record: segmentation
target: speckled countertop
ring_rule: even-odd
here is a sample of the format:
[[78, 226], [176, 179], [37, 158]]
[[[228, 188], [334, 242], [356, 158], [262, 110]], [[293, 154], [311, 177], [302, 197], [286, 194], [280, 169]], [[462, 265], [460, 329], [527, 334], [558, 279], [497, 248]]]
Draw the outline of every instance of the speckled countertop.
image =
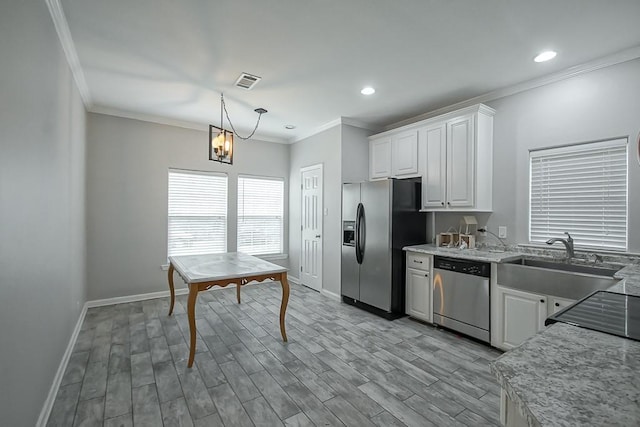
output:
[[[640, 342], [560, 323], [556, 323], [514, 349], [507, 352], [491, 364], [491, 368], [503, 389], [525, 417], [530, 426], [640, 426]], [[608, 290], [612, 291], [640, 296], [640, 265], [629, 265], [617, 273], [615, 277], [623, 279]]]
[[[640, 342], [560, 323], [556, 323], [514, 349], [507, 352], [491, 364], [492, 371], [511, 400], [518, 407], [530, 426], [640, 426]], [[405, 251], [497, 263], [510, 261], [522, 257], [563, 257], [563, 251], [558, 251], [513, 247], [507, 250], [439, 248], [434, 245], [405, 246]], [[640, 296], [640, 259], [636, 257], [624, 258], [604, 256], [605, 263], [620, 263], [628, 265], [616, 273], [615, 277], [622, 280], [610, 288], [610, 291]], [[583, 253], [583, 258], [571, 262], [590, 264]]]
[[494, 262], [498, 263], [513, 260], [522, 257], [524, 253], [509, 250], [505, 251], [498, 249], [469, 249], [449, 248], [438, 247], [433, 244], [424, 244], [422, 245], [407, 246], [402, 249], [411, 252], [423, 253], [433, 255], [453, 257], [463, 259], [487, 262]]

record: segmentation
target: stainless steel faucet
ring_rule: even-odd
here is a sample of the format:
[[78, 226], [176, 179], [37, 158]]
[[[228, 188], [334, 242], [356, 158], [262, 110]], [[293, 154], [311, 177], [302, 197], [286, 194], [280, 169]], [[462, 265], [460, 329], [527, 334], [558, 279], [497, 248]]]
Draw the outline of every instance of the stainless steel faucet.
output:
[[573, 258], [575, 254], [574, 251], [574, 242], [571, 236], [568, 232], [563, 232], [568, 236], [565, 240], [565, 238], [553, 238], [546, 241], [547, 244], [550, 245], [554, 244], [555, 242], [559, 242], [563, 243], [566, 249], [567, 256], [567, 260]]

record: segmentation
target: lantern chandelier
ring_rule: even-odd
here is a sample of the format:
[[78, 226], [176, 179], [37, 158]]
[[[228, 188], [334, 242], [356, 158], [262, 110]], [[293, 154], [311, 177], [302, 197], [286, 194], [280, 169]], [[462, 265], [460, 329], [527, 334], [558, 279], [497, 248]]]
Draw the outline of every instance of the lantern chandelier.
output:
[[[234, 135], [241, 140], [249, 140], [255, 133], [259, 125], [262, 114], [268, 113], [265, 108], [258, 108], [254, 110], [258, 115], [258, 119], [252, 132], [246, 137], [239, 136], [229, 117], [223, 94], [221, 94], [221, 106], [220, 110], [221, 116], [220, 123], [220, 127], [209, 125], [209, 160], [229, 164], [233, 164], [233, 153]], [[232, 131], [224, 129], [223, 119], [225, 115]]]

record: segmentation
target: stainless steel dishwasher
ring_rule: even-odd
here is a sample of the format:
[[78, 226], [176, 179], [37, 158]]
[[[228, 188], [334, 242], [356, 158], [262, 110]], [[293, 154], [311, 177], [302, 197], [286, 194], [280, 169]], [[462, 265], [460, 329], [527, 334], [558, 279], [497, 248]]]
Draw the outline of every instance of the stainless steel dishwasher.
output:
[[489, 263], [434, 256], [433, 283], [433, 319], [434, 323], [462, 333], [488, 343], [490, 342], [490, 300], [489, 296], [490, 276], [490, 265]]

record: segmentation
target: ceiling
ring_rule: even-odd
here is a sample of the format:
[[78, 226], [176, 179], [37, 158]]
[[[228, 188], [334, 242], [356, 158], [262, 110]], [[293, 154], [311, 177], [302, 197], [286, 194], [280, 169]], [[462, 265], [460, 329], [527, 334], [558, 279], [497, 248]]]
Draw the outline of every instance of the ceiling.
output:
[[[297, 140], [342, 117], [380, 130], [393, 123], [497, 90], [552, 74], [617, 52], [640, 47], [640, 0], [617, 0], [614, 5], [606, 0], [398, 0], [261, 0], [60, 0], [75, 49], [88, 91], [88, 109], [133, 117], [153, 117], [159, 120], [220, 125], [220, 92], [224, 94], [231, 120], [242, 137], [252, 130], [258, 115], [253, 110], [259, 106], [267, 109], [255, 138], [283, 142]], [[233, 87], [241, 71], [263, 77], [251, 91]], [[545, 48], [558, 51], [557, 59], [544, 63], [533, 63], [533, 57]], [[377, 93], [367, 97], [359, 93], [366, 84], [375, 87]], [[285, 124], [297, 126], [292, 131], [284, 128]]]

